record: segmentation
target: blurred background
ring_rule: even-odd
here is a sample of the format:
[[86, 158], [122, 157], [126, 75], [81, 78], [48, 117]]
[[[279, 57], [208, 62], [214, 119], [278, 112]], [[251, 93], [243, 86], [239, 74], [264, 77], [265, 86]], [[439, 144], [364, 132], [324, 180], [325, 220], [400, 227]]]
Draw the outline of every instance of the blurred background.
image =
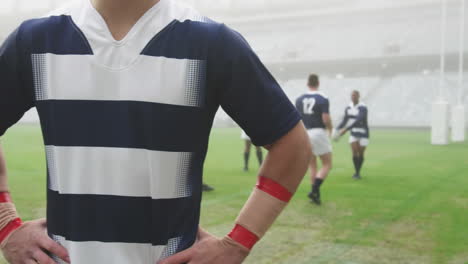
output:
[[[349, 101], [350, 90], [359, 89], [370, 110], [370, 125], [376, 127], [409, 127], [428, 128], [431, 124], [431, 103], [439, 96], [441, 29], [441, 0], [288, 0], [176, 0], [195, 6], [203, 14], [217, 21], [225, 23], [243, 34], [292, 100], [306, 90], [306, 78], [309, 73], [319, 73], [322, 78], [322, 89], [330, 98], [332, 115], [335, 120], [339, 119], [345, 106]], [[449, 104], [468, 104], [468, 78], [465, 78], [463, 93], [458, 92], [458, 68], [460, 29], [460, 0], [447, 0], [446, 47], [446, 73], [442, 95]], [[24, 19], [40, 16], [64, 3], [68, 0], [1, 0], [0, 5], [0, 42]], [[221, 126], [235, 125], [221, 110], [216, 119], [216, 125]], [[29, 112], [22, 121], [37, 122], [37, 117], [34, 112]], [[465, 65], [468, 65], [468, 54], [465, 55]], [[468, 27], [464, 27], [466, 35], [468, 35]]]

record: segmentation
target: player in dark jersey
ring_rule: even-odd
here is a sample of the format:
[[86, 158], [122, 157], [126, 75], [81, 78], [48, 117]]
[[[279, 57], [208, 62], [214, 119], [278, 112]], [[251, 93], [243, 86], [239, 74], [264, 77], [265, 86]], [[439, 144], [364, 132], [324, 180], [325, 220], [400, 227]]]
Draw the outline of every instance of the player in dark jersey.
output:
[[[243, 170], [246, 171], [250, 170], [249, 169], [248, 163], [249, 165], [250, 150], [252, 146], [252, 142], [249, 136], [242, 130], [241, 135], [241, 139], [243, 139], [245, 143], [244, 156], [244, 166]], [[263, 153], [261, 147], [257, 146], [255, 146], [257, 158], [260, 167], [263, 162]]]
[[[0, 248], [6, 260], [12, 264], [48, 263], [177, 264], [185, 263], [224, 264], [241, 264], [257, 241], [261, 239], [290, 200], [304, 176], [311, 154], [307, 134], [297, 110], [242, 36], [224, 25], [213, 21], [176, 0], [134, 0], [130, 1], [79, 0], [47, 17], [24, 21], [0, 47], [0, 137], [31, 108], [36, 108], [40, 118], [47, 160], [47, 219], [21, 222], [6, 186], [7, 175], [0, 175]], [[210, 132], [216, 112], [221, 106], [252, 139], [252, 143], [266, 148], [268, 153], [258, 175], [258, 183], [233, 226], [232, 231], [222, 238], [216, 238], [199, 228], [204, 160], [207, 154]]]
[[360, 95], [359, 91], [355, 90], [352, 92], [351, 99], [352, 101], [349, 106], [346, 107], [344, 117], [337, 129], [339, 130], [338, 136], [341, 136], [350, 131], [350, 135], [349, 142], [351, 146], [353, 157], [353, 161], [355, 169], [355, 173], [353, 176], [354, 179], [361, 179], [360, 171], [364, 162], [364, 154], [367, 147], [369, 143], [369, 136], [370, 136], [368, 124], [368, 109], [366, 105], [360, 101]]
[[[310, 163], [310, 171], [311, 175], [312, 189], [308, 196], [314, 204], [321, 205], [320, 191], [320, 187], [328, 175], [332, 167], [332, 147], [330, 143], [329, 137], [332, 131], [332, 124], [329, 112], [329, 100], [324, 94], [318, 91], [320, 85], [318, 76], [312, 73], [309, 77], [308, 83], [309, 91], [301, 96], [296, 101], [296, 107], [300, 113], [309, 135], [310, 140], [313, 148], [313, 157]], [[317, 168], [317, 157], [319, 157], [322, 162], [322, 167], [319, 171]]]
[[207, 192], [213, 191], [214, 189], [213, 187], [205, 183], [203, 183], [202, 186], [202, 191]]

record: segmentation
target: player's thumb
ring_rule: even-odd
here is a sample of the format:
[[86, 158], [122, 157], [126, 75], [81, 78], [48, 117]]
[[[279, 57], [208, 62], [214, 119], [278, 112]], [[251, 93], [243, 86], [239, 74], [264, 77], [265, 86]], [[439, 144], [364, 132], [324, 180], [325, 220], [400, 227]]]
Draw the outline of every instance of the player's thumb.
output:
[[192, 258], [193, 252], [192, 248], [189, 248], [189, 249], [182, 251], [172, 256], [158, 262], [157, 264], [184, 264], [189, 262]]
[[212, 235], [203, 229], [204, 228], [199, 227], [197, 237], [197, 241], [199, 241], [212, 236]]

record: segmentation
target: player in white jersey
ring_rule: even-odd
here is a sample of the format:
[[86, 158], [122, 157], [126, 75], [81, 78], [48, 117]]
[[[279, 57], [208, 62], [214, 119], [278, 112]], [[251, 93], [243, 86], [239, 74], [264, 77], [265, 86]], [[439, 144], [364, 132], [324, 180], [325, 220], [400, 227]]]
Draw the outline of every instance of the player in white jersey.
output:
[[[311, 192], [307, 195], [315, 204], [320, 205], [321, 203], [320, 187], [327, 177], [332, 167], [332, 147], [329, 138], [333, 129], [331, 118], [329, 112], [329, 100], [323, 93], [319, 92], [320, 81], [318, 75], [310, 74], [308, 81], [308, 85], [309, 91], [301, 96], [296, 101], [296, 107], [300, 113], [307, 129], [312, 146], [314, 155], [310, 163], [310, 168], [312, 187]], [[318, 171], [317, 160], [317, 156], [322, 161], [322, 168]]]
[[366, 105], [360, 101], [360, 92], [355, 90], [351, 95], [351, 101], [350, 105], [346, 107], [344, 117], [338, 128], [337, 138], [350, 131], [349, 143], [351, 147], [353, 158], [353, 163], [355, 168], [355, 172], [353, 176], [354, 179], [361, 179], [361, 169], [364, 162], [364, 156], [366, 148], [369, 144], [369, 139], [370, 135], [368, 123], [368, 109]]
[[[249, 169], [249, 165], [250, 151], [252, 146], [252, 142], [249, 136], [242, 130], [241, 135], [241, 139], [243, 139], [245, 143], [244, 154], [244, 166], [243, 170], [246, 171], [250, 170]], [[261, 147], [257, 146], [255, 146], [257, 159], [260, 167], [263, 161], [263, 153]]]
[[[39, 113], [47, 160], [47, 220], [21, 222], [6, 186], [6, 175], [0, 175], [0, 246], [7, 261], [12, 264], [56, 263], [91, 264], [183, 264], [241, 264], [257, 241], [262, 238], [292, 197], [304, 175], [311, 156], [311, 149], [300, 115], [243, 37], [225, 25], [213, 21], [174, 0], [79, 0], [76, 4], [46, 17], [24, 21], [6, 40], [0, 48], [0, 137], [31, 108], [35, 107]], [[216, 238], [199, 228], [202, 191], [203, 167], [214, 117], [220, 106], [250, 135], [254, 144], [268, 149], [268, 155], [258, 174], [258, 183], [234, 224], [231, 232], [222, 238]]]

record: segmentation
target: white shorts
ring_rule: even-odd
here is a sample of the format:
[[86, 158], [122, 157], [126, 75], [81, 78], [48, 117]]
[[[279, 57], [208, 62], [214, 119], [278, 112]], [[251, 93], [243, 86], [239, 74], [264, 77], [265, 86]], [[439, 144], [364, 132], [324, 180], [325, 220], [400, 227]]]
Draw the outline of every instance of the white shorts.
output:
[[251, 141], [250, 137], [243, 131], [241, 133], [241, 139]]
[[369, 144], [369, 138], [360, 138], [352, 136], [350, 136], [349, 141], [349, 143], [359, 142], [360, 146], [367, 147]]
[[321, 156], [325, 154], [333, 152], [332, 151], [332, 146], [330, 142], [330, 140], [325, 129], [320, 128], [316, 128], [314, 129], [310, 129], [307, 131], [309, 136], [310, 141], [312, 145], [312, 149], [315, 156]]

